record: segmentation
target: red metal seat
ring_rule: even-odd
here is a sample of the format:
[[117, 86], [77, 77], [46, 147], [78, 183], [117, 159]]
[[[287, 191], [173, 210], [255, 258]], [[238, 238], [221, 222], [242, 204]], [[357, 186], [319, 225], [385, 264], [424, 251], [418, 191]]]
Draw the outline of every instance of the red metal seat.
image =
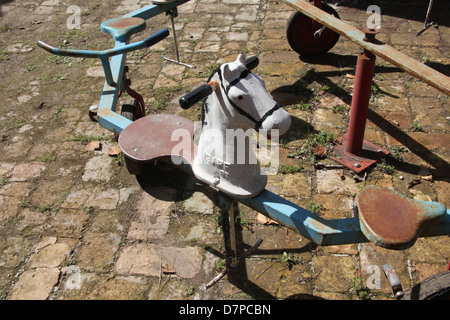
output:
[[390, 189], [371, 186], [362, 190], [358, 195], [356, 199], [356, 204], [359, 216], [361, 230], [367, 239], [380, 246], [391, 249], [405, 249], [413, 245], [421, 230], [428, 223], [446, 215], [446, 208], [439, 203], [410, 199]]
[[192, 138], [194, 134], [194, 122], [180, 116], [164, 114], [145, 116], [133, 122], [129, 125], [120, 133], [118, 141], [119, 146], [124, 154], [128, 170], [133, 174], [141, 174], [142, 165], [163, 158], [170, 158], [179, 164], [183, 163], [191, 166], [195, 156], [196, 148]]
[[116, 18], [107, 20], [101, 23], [101, 30], [112, 35], [115, 40], [126, 41], [131, 35], [141, 31], [145, 30], [146, 26], [146, 23], [144, 19], [136, 17], [130, 17], [128, 18]]

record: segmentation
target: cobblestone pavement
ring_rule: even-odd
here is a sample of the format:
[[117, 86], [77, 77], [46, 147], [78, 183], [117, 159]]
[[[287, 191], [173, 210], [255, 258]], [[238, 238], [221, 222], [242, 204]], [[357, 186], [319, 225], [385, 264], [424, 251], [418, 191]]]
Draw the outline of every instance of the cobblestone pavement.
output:
[[[240, 255], [261, 237], [262, 245], [235, 269], [208, 290], [203, 289], [229, 262], [228, 238], [216, 191], [169, 167], [153, 166], [140, 178], [129, 174], [121, 154], [111, 153], [117, 145], [111, 134], [89, 118], [88, 107], [98, 103], [104, 80], [100, 61], [52, 56], [36, 46], [39, 39], [56, 46], [97, 50], [110, 48], [113, 44], [109, 35], [100, 31], [100, 23], [147, 5], [150, 1], [44, 0], [0, 1], [0, 154], [0, 299], [215, 299], [373, 299], [392, 299], [391, 290], [381, 268], [387, 262], [394, 267], [405, 289], [445, 269], [450, 259], [449, 236], [421, 238], [410, 249], [399, 251], [389, 250], [367, 243], [332, 246], [318, 246], [294, 232], [264, 219], [246, 206], [239, 206], [237, 237]], [[449, 208], [450, 114], [448, 96], [382, 60], [377, 60], [365, 138], [390, 151], [390, 155], [363, 175], [358, 176], [308, 147], [321, 140], [325, 147], [347, 131], [357, 55], [362, 49], [342, 37], [328, 53], [314, 58], [301, 58], [289, 47], [286, 37], [286, 24], [294, 10], [280, 1], [240, 0], [192, 0], [180, 7], [175, 26], [179, 41], [181, 60], [197, 67], [190, 68], [162, 60], [162, 54], [175, 59], [172, 36], [150, 48], [129, 54], [128, 62], [133, 88], [143, 95], [150, 114], [165, 112], [199, 120], [200, 106], [182, 112], [177, 103], [180, 96], [203, 83], [218, 64], [235, 58], [238, 52], [259, 57], [260, 63], [255, 72], [264, 79], [275, 100], [293, 116], [292, 129], [282, 137], [280, 153], [281, 171], [269, 178], [268, 189], [327, 219], [352, 217], [354, 197], [363, 186], [376, 185], [391, 188], [411, 198], [438, 201]], [[416, 38], [416, 33], [422, 29], [428, 1], [381, 1], [382, 29], [378, 39], [448, 75], [450, 59], [449, 5], [437, 1], [431, 18], [440, 24], [438, 29], [432, 27]], [[331, 3], [343, 20], [362, 30], [369, 15], [366, 10], [371, 1], [335, 1]], [[133, 37], [133, 41], [142, 39], [151, 33], [171, 25], [168, 16], [160, 15], [147, 21], [147, 30]], [[67, 28], [73, 12], [68, 10], [70, 4], [81, 8], [80, 29]], [[93, 140], [100, 144], [89, 149]]]

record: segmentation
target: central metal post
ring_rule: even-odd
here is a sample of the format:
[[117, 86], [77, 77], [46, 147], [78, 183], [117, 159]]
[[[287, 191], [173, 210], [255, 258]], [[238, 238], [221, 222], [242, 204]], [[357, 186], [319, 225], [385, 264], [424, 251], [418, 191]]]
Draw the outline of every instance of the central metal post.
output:
[[232, 199], [230, 199], [229, 206], [229, 216], [230, 236], [230, 242], [232, 261], [232, 265], [236, 265], [238, 261], [237, 258], [237, 252], [236, 237], [235, 224], [234, 205], [236, 201]]
[[[348, 130], [347, 134], [337, 140], [339, 144], [334, 148], [334, 155], [333, 160], [358, 173], [363, 171], [383, 157], [389, 152], [381, 148], [368, 141], [364, 140], [365, 129], [369, 106], [371, 96], [376, 57], [375, 55], [366, 49], [358, 55], [355, 78]], [[380, 30], [373, 30], [365, 29], [365, 42], [375, 42], [375, 35]]]
[[349, 124], [345, 151], [352, 154], [361, 155], [363, 144], [365, 128], [369, 105], [373, 77], [376, 57], [368, 51], [364, 50], [364, 52], [358, 55], [356, 71], [354, 89], [351, 107]]

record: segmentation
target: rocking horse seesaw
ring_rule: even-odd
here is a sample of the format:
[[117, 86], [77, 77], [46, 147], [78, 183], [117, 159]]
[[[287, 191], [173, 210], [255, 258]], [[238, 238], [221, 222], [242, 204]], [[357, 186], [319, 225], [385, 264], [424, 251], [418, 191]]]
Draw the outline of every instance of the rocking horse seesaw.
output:
[[[126, 52], [150, 46], [168, 36], [168, 30], [162, 30], [142, 42], [127, 44], [131, 35], [145, 28], [145, 19], [164, 11], [158, 6], [149, 6], [121, 18], [108, 20], [102, 23], [102, 30], [113, 35], [116, 44], [114, 49], [105, 51], [85, 51], [54, 48], [39, 41], [40, 46], [53, 54], [100, 58], [104, 67], [106, 80], [98, 110], [98, 121], [101, 126], [117, 135], [119, 146], [124, 154], [128, 170], [133, 174], [139, 174], [144, 165], [159, 160], [166, 161], [219, 190], [229, 200], [229, 205], [239, 202], [297, 232], [302, 236], [321, 246], [357, 243], [371, 241], [380, 246], [391, 249], [404, 249], [413, 245], [418, 236], [438, 236], [450, 234], [450, 211], [437, 202], [420, 201], [407, 198], [390, 189], [369, 186], [361, 191], [355, 199], [355, 217], [327, 220], [265, 189], [267, 180], [254, 156], [245, 145], [244, 159], [248, 162], [231, 161], [241, 156], [234, 145], [227, 141], [227, 131], [235, 134], [240, 130], [257, 129], [282, 133], [288, 130], [291, 117], [269, 95], [262, 80], [250, 71], [259, 63], [255, 57], [246, 61], [241, 55], [235, 62], [224, 64], [213, 73], [208, 82], [180, 99], [181, 108], [187, 108], [204, 99], [201, 127], [196, 132], [194, 122], [179, 116], [163, 114], [145, 116], [145, 112], [133, 112], [134, 117], [129, 119], [115, 112], [118, 97], [123, 89], [129, 90], [125, 76]], [[177, 1], [169, 5], [175, 6], [186, 1]], [[219, 156], [227, 156], [226, 161]]]
[[[291, 122], [289, 114], [279, 106], [266, 90], [263, 80], [250, 71], [259, 64], [256, 57], [245, 60], [243, 55], [239, 55], [236, 61], [224, 64], [213, 72], [206, 83], [180, 98], [180, 107], [187, 109], [203, 100], [201, 124], [195, 126], [194, 122], [183, 117], [162, 114], [144, 117], [135, 121], [123, 130], [118, 141], [127, 163], [130, 173], [139, 173], [145, 170], [144, 164], [158, 160], [171, 164], [220, 191], [222, 201], [228, 208], [230, 227], [230, 238], [232, 265], [207, 284], [205, 288], [209, 287], [260, 245], [261, 238], [238, 259], [236, 245], [234, 219], [234, 203], [241, 203], [297, 232], [302, 236], [321, 246], [357, 243], [370, 241], [382, 247], [399, 250], [406, 249], [413, 245], [418, 236], [450, 235], [450, 212], [440, 203], [409, 199], [390, 189], [370, 186], [362, 190], [356, 197], [355, 216], [350, 218], [327, 220], [265, 189], [267, 179], [254, 157], [249, 143], [243, 143], [247, 136], [243, 130], [269, 130], [275, 138], [288, 130]], [[389, 280], [397, 298], [402, 297], [401, 286], [394, 286], [396, 277], [394, 271], [390, 271]], [[239, 152], [245, 153], [239, 162]], [[236, 140], [245, 145], [239, 146]]]
[[[167, 161], [204, 182], [218, 189], [232, 200], [243, 204], [295, 231], [306, 238], [321, 246], [359, 243], [371, 241], [380, 246], [391, 249], [405, 249], [413, 245], [418, 236], [438, 236], [450, 234], [450, 212], [440, 203], [409, 199], [392, 190], [373, 186], [366, 187], [357, 195], [355, 203], [355, 217], [327, 220], [265, 189], [267, 177], [262, 174], [258, 163], [235, 163], [224, 161], [206, 152], [211, 144], [218, 143], [227, 135], [222, 130], [231, 129], [230, 124], [235, 123], [237, 119], [224, 119], [225, 115], [232, 115], [236, 118], [241, 118], [241, 124], [246, 124], [245, 128], [264, 127], [264, 122], [271, 123], [272, 128], [278, 127], [284, 131], [290, 122], [288, 113], [280, 108], [267, 92], [261, 79], [249, 71], [242, 55], [233, 63], [225, 64], [214, 72], [209, 83], [201, 86], [180, 99], [181, 106], [185, 109], [206, 98], [202, 113], [202, 131], [197, 145], [194, 139], [194, 122], [179, 116], [163, 114], [142, 117], [122, 127], [122, 122], [116, 123], [111, 128], [120, 128], [118, 143], [125, 157], [128, 170], [133, 174], [139, 174], [145, 164], [160, 160]], [[222, 141], [223, 148], [211, 148], [215, 152], [236, 156], [236, 150]], [[269, 102], [269, 107], [261, 110], [257, 114], [255, 100], [262, 97]], [[254, 68], [257, 64], [257, 58], [249, 59], [248, 66]], [[174, 139], [174, 133], [184, 141], [180, 146], [180, 140]], [[106, 126], [109, 131], [118, 132]], [[240, 101], [248, 102], [239, 106]], [[214, 123], [222, 128], [214, 128]], [[217, 106], [224, 103], [228, 106]], [[212, 126], [211, 131], [206, 128]]]

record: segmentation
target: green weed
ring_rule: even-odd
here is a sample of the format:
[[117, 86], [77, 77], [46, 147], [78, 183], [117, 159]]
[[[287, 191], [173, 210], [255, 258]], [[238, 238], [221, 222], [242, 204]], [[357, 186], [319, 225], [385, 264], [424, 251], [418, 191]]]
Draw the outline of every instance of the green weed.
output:
[[421, 124], [418, 122], [413, 122], [409, 125], [411, 126], [411, 130], [414, 132], [422, 132], [424, 131]]
[[291, 174], [296, 173], [301, 171], [302, 169], [294, 165], [291, 165], [281, 164], [279, 168], [279, 173], [284, 174]]
[[393, 175], [395, 172], [395, 168], [394, 166], [387, 163], [386, 161], [387, 160], [383, 158], [380, 163], [379, 163], [377, 167], [383, 172], [389, 175]]
[[310, 110], [312, 105], [311, 104], [311, 103], [300, 102], [302, 103], [294, 105], [293, 104], [292, 109], [302, 110], [300, 111], [306, 111]]
[[370, 289], [366, 286], [365, 286], [362, 278], [360, 274], [357, 274], [353, 279], [353, 286], [352, 288], [354, 292], [355, 292], [359, 299], [364, 300], [370, 300]]
[[376, 83], [373, 83], [371, 87], [371, 91], [370, 102], [372, 102], [377, 98], [381, 96], [382, 96], [382, 91]]
[[292, 269], [293, 266], [299, 263], [299, 259], [297, 254], [292, 254], [285, 252], [283, 252], [283, 254], [281, 258], [281, 263], [285, 266], [286, 266], [290, 269]]
[[345, 113], [349, 111], [350, 109], [351, 108], [345, 105], [335, 105], [337, 106], [333, 106], [332, 109], [333, 113]]
[[47, 156], [41, 157], [37, 159], [40, 162], [51, 162], [56, 160], [56, 156], [52, 155], [54, 156]]
[[315, 214], [319, 214], [324, 208], [322, 203], [318, 204], [315, 204], [312, 199], [308, 204], [306, 208], [309, 211]]
[[69, 138], [66, 140], [71, 141], [86, 142], [90, 142], [100, 140], [102, 139], [99, 137], [84, 135], [78, 135], [72, 138]]

